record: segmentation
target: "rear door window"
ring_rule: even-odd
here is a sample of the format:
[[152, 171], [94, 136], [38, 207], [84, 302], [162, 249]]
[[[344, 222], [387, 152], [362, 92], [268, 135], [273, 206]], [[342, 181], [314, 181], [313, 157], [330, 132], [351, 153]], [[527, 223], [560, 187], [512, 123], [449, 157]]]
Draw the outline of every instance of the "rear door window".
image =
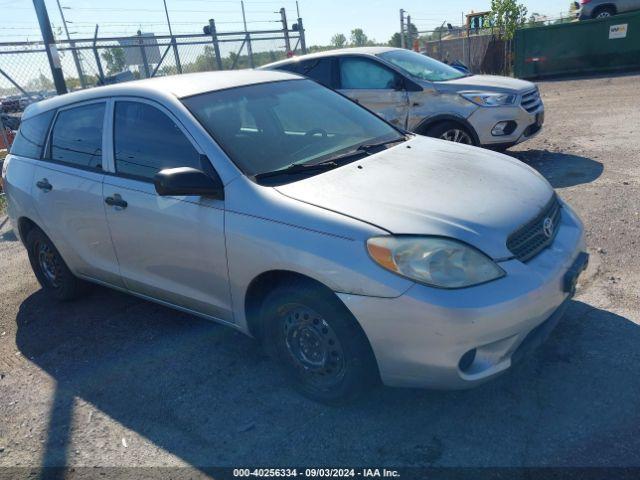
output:
[[284, 65], [277, 69], [296, 73], [305, 76], [321, 84], [330, 88], [335, 88], [335, 83], [333, 70], [334, 58], [320, 58], [294, 62]]
[[117, 101], [115, 105], [114, 132], [114, 153], [117, 173], [126, 176], [144, 180], [153, 180], [156, 173], [163, 169], [179, 167], [190, 167], [198, 169], [202, 169], [200, 155], [190, 141], [172, 119], [159, 109], [146, 103], [129, 101]]
[[102, 144], [105, 103], [101, 102], [79, 106], [59, 111], [51, 134], [50, 149], [50, 160], [84, 168], [102, 168]]
[[35, 116], [23, 121], [20, 126], [18, 133], [11, 147], [11, 154], [37, 159], [41, 159], [43, 148], [45, 143], [48, 130], [55, 111], [52, 110]]

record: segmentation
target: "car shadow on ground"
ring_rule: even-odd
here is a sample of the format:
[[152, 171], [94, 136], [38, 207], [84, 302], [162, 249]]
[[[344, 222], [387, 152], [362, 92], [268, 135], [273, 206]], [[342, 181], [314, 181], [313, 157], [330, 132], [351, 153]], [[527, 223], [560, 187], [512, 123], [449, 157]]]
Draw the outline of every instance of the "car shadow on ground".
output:
[[545, 150], [529, 150], [525, 151], [508, 151], [507, 154], [525, 163], [534, 168], [544, 176], [554, 188], [563, 188], [592, 182], [601, 176], [604, 169], [603, 164], [595, 160], [585, 157], [571, 154], [556, 152], [552, 152]]
[[52, 404], [42, 465], [59, 467], [68, 463], [72, 425], [85, 425], [86, 419], [73, 421], [75, 398], [83, 399], [117, 422], [193, 466], [377, 465], [420, 466], [626, 465], [637, 460], [640, 447], [640, 348], [640, 326], [622, 317], [575, 300], [549, 340], [535, 354], [503, 376], [474, 390], [454, 392], [377, 388], [356, 403], [342, 407], [328, 407], [310, 402], [292, 391], [254, 341], [232, 330], [104, 288], [96, 288], [88, 298], [72, 303], [56, 303], [41, 290], [24, 300], [17, 316], [17, 345], [23, 355], [54, 378], [57, 386]]

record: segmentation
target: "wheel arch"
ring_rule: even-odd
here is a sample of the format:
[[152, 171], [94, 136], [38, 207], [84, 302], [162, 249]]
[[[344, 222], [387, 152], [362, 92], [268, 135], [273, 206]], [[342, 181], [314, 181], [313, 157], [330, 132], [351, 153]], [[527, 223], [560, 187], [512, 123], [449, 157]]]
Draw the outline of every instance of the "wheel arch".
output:
[[23, 217], [19, 217], [17, 222], [18, 228], [18, 232], [21, 242], [26, 246], [26, 239], [29, 232], [36, 228], [42, 231], [43, 230], [35, 221], [28, 217], [24, 216]]
[[613, 14], [617, 14], [617, 9], [615, 4], [613, 3], [604, 3], [595, 7], [592, 15], [594, 19], [600, 11], [605, 10], [609, 10], [609, 9], [613, 11]]
[[452, 114], [441, 114], [423, 119], [414, 129], [414, 133], [422, 135], [426, 135], [426, 132], [432, 127], [438, 124], [446, 122], [453, 122], [457, 123], [466, 129], [471, 134], [476, 145], [480, 145], [480, 141], [477, 133], [475, 129], [468, 120], [460, 116]]
[[[290, 270], [277, 269], [263, 272], [256, 276], [249, 284], [246, 290], [244, 302], [244, 309], [248, 332], [257, 339], [261, 339], [262, 335], [262, 329], [260, 315], [260, 310], [262, 303], [268, 294], [274, 289], [286, 283], [297, 283], [313, 286], [335, 294], [332, 290], [320, 281], [303, 274]], [[335, 298], [339, 301], [338, 297]]]

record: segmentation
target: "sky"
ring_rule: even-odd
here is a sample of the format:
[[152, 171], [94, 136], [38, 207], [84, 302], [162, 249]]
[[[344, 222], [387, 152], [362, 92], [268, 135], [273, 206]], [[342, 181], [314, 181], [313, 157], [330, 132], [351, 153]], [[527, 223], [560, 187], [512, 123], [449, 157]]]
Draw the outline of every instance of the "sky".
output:
[[[362, 28], [369, 37], [379, 42], [386, 42], [399, 28], [399, 9], [403, 7], [412, 17], [412, 22], [421, 30], [433, 29], [445, 22], [460, 25], [462, 14], [489, 9], [490, 0], [299, 0], [298, 4], [307, 35], [307, 45], [328, 44], [335, 33], [342, 33], [349, 37], [349, 32], [356, 27]], [[110, 36], [134, 34], [138, 29], [159, 34], [168, 33], [162, 0], [60, 0], [73, 39], [92, 37], [96, 22], [100, 24], [101, 35]], [[166, 0], [174, 33], [199, 33], [209, 18], [215, 18], [218, 31], [236, 31], [242, 28], [240, 0]], [[0, 15], [3, 19], [3, 24], [0, 28], [0, 42], [31, 40], [39, 40], [40, 36], [32, 0], [0, 0]], [[289, 22], [297, 17], [295, 0], [245, 0], [245, 8], [249, 29], [278, 29], [279, 7], [286, 7]], [[570, 0], [520, 0], [530, 11], [555, 17], [569, 10]], [[56, 0], [45, 0], [54, 31], [62, 25]]]

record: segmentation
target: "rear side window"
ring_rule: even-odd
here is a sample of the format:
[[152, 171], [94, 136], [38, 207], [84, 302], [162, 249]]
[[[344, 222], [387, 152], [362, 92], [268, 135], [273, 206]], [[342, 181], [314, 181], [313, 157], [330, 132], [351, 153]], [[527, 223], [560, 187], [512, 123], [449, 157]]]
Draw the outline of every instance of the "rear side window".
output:
[[165, 168], [186, 167], [201, 168], [200, 155], [180, 129], [168, 116], [158, 109], [146, 103], [122, 101], [115, 104], [114, 133], [114, 150], [116, 166], [116, 171], [120, 174], [146, 180], [152, 180], [157, 172]]
[[105, 103], [93, 103], [60, 111], [57, 117], [51, 134], [50, 151], [51, 160], [85, 168], [101, 168], [102, 158], [102, 143]]
[[22, 121], [17, 135], [11, 147], [11, 154], [37, 159], [42, 159], [42, 153], [50, 123], [55, 111], [50, 111], [35, 116], [26, 120]]
[[312, 60], [304, 62], [302, 74], [314, 80], [319, 83], [328, 87], [332, 87], [333, 83], [332, 76], [332, 59], [324, 59]]
[[299, 61], [284, 65], [277, 69], [287, 71], [305, 76], [317, 82], [330, 88], [334, 87], [332, 63], [333, 65], [333, 59], [329, 58], [323, 58], [321, 59], [314, 59], [303, 61]]

